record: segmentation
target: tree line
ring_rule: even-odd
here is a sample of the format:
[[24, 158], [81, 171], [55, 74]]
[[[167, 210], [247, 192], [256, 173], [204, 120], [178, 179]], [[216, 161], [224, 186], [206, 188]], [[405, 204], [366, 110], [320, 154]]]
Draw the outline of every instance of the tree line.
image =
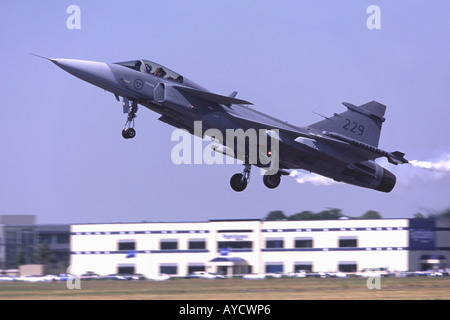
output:
[[[269, 221], [284, 220], [327, 220], [350, 219], [381, 219], [383, 218], [378, 211], [370, 210], [367, 211], [358, 217], [354, 217], [348, 216], [343, 213], [341, 209], [335, 208], [329, 208], [320, 212], [304, 211], [290, 215], [286, 215], [283, 211], [280, 210], [270, 211], [263, 220]], [[427, 216], [421, 213], [417, 213], [413, 215], [413, 218], [418, 219], [438, 219], [443, 218], [450, 219], [450, 207], [440, 212], [429, 214]]]

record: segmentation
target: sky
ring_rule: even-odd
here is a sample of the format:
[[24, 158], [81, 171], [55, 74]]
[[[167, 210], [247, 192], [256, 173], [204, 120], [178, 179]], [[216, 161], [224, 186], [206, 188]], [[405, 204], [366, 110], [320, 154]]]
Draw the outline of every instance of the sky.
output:
[[[170, 152], [178, 142], [170, 141], [174, 128], [157, 120], [159, 115], [141, 106], [136, 121], [137, 136], [129, 141], [120, 136], [127, 117], [113, 95], [78, 79], [45, 60], [32, 56], [30, 52], [52, 58], [69, 58], [108, 62], [124, 61], [142, 58], [160, 63], [218, 94], [226, 95], [238, 90], [238, 97], [252, 102], [256, 109], [301, 127], [322, 120], [315, 112], [325, 115], [346, 111], [342, 101], [359, 105], [375, 100], [388, 106], [378, 147], [390, 151], [404, 151], [408, 160], [433, 161], [450, 161], [450, 86], [450, 26], [448, 1], [386, 0], [257, 1], [243, 0], [92, 1], [70, 0], [22, 1], [0, 1], [0, 116], [3, 131], [0, 137], [0, 214], [34, 214], [39, 224], [94, 223], [158, 221], [203, 221], [211, 219], [263, 219], [270, 211], [281, 210], [290, 215], [306, 210], [317, 212], [330, 208], [339, 208], [348, 216], [359, 216], [369, 210], [379, 211], [384, 218], [410, 218], [416, 213], [435, 213], [450, 207], [450, 174], [417, 168], [410, 165], [394, 166], [383, 160], [378, 162], [397, 175], [397, 185], [390, 194], [339, 183], [329, 185], [301, 184], [291, 177], [284, 177], [279, 187], [272, 190], [265, 187], [257, 169], [253, 169], [250, 183], [244, 192], [234, 192], [229, 185], [230, 176], [243, 170], [242, 165], [173, 164]], [[67, 28], [73, 11], [66, 11], [71, 4], [80, 8], [80, 29]], [[366, 21], [374, 17], [369, 5], [378, 5], [380, 29], [369, 29]]]

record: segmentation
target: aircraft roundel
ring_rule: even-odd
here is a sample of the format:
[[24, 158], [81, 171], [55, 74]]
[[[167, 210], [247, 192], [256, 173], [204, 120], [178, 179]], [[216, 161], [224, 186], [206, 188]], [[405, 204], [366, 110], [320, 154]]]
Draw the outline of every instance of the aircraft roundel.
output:
[[141, 90], [143, 88], [144, 84], [142, 80], [140, 79], [136, 79], [134, 82], [134, 86], [137, 90]]

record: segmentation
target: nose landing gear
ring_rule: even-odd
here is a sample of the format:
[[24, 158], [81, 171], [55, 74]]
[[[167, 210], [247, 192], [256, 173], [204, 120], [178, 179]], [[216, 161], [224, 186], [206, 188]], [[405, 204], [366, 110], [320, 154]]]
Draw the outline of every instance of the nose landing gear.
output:
[[127, 139], [131, 139], [135, 137], [136, 133], [135, 129], [133, 128], [122, 129], [122, 134], [123, 138]]
[[243, 191], [247, 186], [248, 182], [250, 178], [251, 165], [249, 164], [244, 164], [244, 169], [242, 173], [238, 173], [233, 175], [230, 180], [230, 184], [233, 190], [239, 192]]
[[135, 129], [134, 128], [135, 123], [134, 119], [137, 117], [136, 114], [138, 110], [138, 104], [136, 100], [131, 100], [131, 106], [130, 104], [130, 100], [126, 99], [128, 98], [123, 98], [123, 111], [128, 114], [126, 124], [125, 122], [125, 127], [122, 131], [122, 134], [123, 138], [127, 139], [131, 139], [135, 137], [136, 133]]

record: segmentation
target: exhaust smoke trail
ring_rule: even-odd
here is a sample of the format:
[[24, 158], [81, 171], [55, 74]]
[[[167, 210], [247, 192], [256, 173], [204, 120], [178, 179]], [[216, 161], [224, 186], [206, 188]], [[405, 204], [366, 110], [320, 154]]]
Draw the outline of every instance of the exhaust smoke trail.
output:
[[302, 184], [306, 183], [310, 183], [314, 185], [315, 186], [328, 186], [336, 184], [337, 183], [333, 180], [329, 178], [311, 173], [301, 172], [296, 171], [298, 170], [294, 170], [288, 175], [294, 178], [295, 178], [298, 183]]
[[448, 155], [447, 154], [446, 158], [441, 160], [432, 162], [433, 161], [424, 161], [414, 160], [408, 162], [414, 166], [414, 167], [421, 168], [433, 171], [442, 172], [450, 172], [450, 156]]
[[408, 187], [419, 186], [423, 183], [436, 182], [450, 178], [450, 153], [432, 160], [425, 161], [421, 160], [410, 160], [408, 165], [398, 166], [392, 169], [393, 173], [397, 176], [397, 183], [399, 186]]

